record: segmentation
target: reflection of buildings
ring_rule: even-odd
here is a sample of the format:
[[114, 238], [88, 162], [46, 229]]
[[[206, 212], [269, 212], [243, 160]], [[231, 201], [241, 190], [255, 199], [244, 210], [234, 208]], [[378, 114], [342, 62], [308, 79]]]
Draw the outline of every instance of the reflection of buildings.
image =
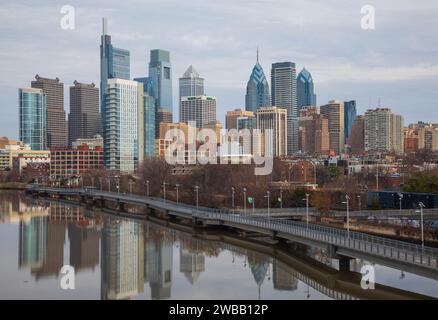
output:
[[33, 217], [28, 221], [20, 221], [19, 226], [19, 268], [30, 267], [32, 270], [41, 268], [44, 262], [45, 250], [46, 250], [47, 224], [47, 217]]
[[173, 256], [173, 247], [171, 242], [163, 241], [159, 234], [156, 238], [150, 237], [149, 238], [146, 244], [147, 248], [146, 247], [147, 256], [146, 258], [148, 266], [147, 270], [151, 291], [151, 299], [168, 299], [171, 295], [172, 276]]
[[298, 286], [298, 279], [293, 276], [292, 274], [287, 271], [287, 267], [281, 262], [275, 259], [273, 265], [273, 281], [274, 289], [279, 290], [296, 290]]
[[105, 225], [102, 237], [101, 260], [101, 299], [127, 299], [138, 294], [143, 292], [144, 288], [144, 225], [130, 220], [110, 220]]
[[205, 271], [205, 256], [196, 251], [190, 249], [184, 248], [181, 245], [180, 252], [180, 273], [181, 271], [193, 286], [195, 281], [199, 278], [200, 274]]
[[68, 228], [68, 232], [70, 244], [70, 264], [74, 267], [76, 272], [85, 269], [93, 269], [99, 262], [99, 242], [100, 236], [99, 231], [93, 228], [81, 228], [73, 224], [69, 224]]
[[266, 260], [256, 254], [254, 254], [250, 257], [248, 257], [248, 260], [251, 271], [255, 281], [257, 283], [259, 299], [260, 299], [261, 293], [261, 287], [268, 272], [269, 264]]
[[29, 223], [32, 217], [41, 217], [46, 216], [50, 213], [48, 207], [39, 206], [37, 205], [29, 204], [22, 199], [17, 197], [12, 198], [4, 197], [0, 202], [0, 223], [18, 223], [22, 221]]

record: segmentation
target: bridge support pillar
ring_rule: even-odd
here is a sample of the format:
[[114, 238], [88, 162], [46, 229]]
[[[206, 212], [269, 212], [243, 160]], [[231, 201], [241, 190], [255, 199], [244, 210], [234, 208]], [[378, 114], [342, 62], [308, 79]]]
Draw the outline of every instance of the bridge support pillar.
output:
[[126, 204], [122, 202], [118, 202], [118, 207], [117, 205], [118, 211], [123, 212], [127, 210], [125, 210], [126, 208]]
[[347, 272], [350, 271], [350, 260], [352, 260], [352, 258], [343, 256], [338, 256], [339, 264], [339, 271], [343, 271]]

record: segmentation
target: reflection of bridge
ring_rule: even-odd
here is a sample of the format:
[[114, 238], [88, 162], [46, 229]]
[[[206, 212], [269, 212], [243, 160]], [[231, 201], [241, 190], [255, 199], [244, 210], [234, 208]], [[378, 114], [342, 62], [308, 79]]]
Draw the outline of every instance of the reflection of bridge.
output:
[[120, 194], [94, 190], [49, 188], [32, 186], [27, 191], [36, 194], [49, 195], [61, 197], [79, 197], [83, 203], [104, 207], [106, 202], [116, 203], [119, 210], [123, 211], [127, 204], [145, 207], [149, 210], [157, 210], [171, 216], [189, 219], [196, 225], [204, 226], [229, 227], [245, 232], [254, 232], [272, 237], [279, 240], [296, 242], [325, 249], [330, 253], [331, 257], [339, 259], [341, 270], [348, 270], [350, 258], [358, 258], [368, 260], [383, 265], [435, 279], [438, 280], [438, 249], [370, 235], [358, 232], [349, 232], [345, 230], [299, 222], [287, 221], [257, 216], [236, 214], [230, 211], [224, 211], [201, 207], [197, 208], [193, 206], [167, 201], [161, 199], [130, 194]]

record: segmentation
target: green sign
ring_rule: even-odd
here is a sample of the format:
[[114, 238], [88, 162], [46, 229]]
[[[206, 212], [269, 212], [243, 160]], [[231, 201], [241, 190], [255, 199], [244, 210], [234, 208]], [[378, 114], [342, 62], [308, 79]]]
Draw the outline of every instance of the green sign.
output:
[[253, 197], [248, 197], [248, 203], [251, 204], [253, 203], [254, 199]]

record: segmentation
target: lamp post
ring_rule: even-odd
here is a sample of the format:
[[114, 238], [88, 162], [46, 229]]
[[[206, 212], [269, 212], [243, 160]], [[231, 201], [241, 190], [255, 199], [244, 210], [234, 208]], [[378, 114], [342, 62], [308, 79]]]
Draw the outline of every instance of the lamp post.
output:
[[150, 194], [150, 182], [148, 179], [146, 182], [146, 194], [149, 198]]
[[244, 215], [246, 215], [246, 195], [247, 189], [245, 188], [243, 188], [243, 192], [244, 208]]
[[421, 235], [422, 247], [424, 247], [424, 221], [423, 210], [425, 207], [425, 206], [423, 202], [419, 202], [420, 209], [421, 221]]
[[306, 198], [304, 199], [302, 199], [306, 201], [306, 225], [308, 228], [309, 218], [309, 196], [311, 196], [307, 193], [305, 194]]
[[346, 197], [345, 195], [346, 201], [341, 203], [346, 204], [347, 212], [347, 235], [349, 239], [349, 228], [350, 230], [349, 225], [349, 202], [350, 198], [347, 194]]
[[267, 191], [267, 193], [265, 197], [267, 198], [267, 202], [268, 216], [268, 220], [270, 223], [270, 191]]
[[120, 178], [121, 177], [117, 176], [115, 177], [117, 182], [116, 186], [117, 190], [117, 193], [120, 193]]
[[232, 207], [233, 211], [235, 207], [234, 195], [235, 197], [235, 188], [233, 187], [231, 187], [232, 195]]
[[163, 193], [163, 198], [166, 203], [166, 184], [168, 183], [164, 182], [163, 183], [163, 190], [164, 188]]
[[399, 200], [399, 204], [400, 216], [402, 213], [402, 203], [403, 195], [402, 193], [398, 193]]
[[196, 197], [196, 207], [198, 213], [199, 210], [199, 186], [196, 185], [195, 187]]
[[283, 191], [281, 187], [280, 192], [280, 207], [282, 210], [283, 206]]
[[179, 190], [180, 184], [176, 183], [178, 184], [175, 184], [176, 192], [176, 200], [178, 204], [179, 202]]

